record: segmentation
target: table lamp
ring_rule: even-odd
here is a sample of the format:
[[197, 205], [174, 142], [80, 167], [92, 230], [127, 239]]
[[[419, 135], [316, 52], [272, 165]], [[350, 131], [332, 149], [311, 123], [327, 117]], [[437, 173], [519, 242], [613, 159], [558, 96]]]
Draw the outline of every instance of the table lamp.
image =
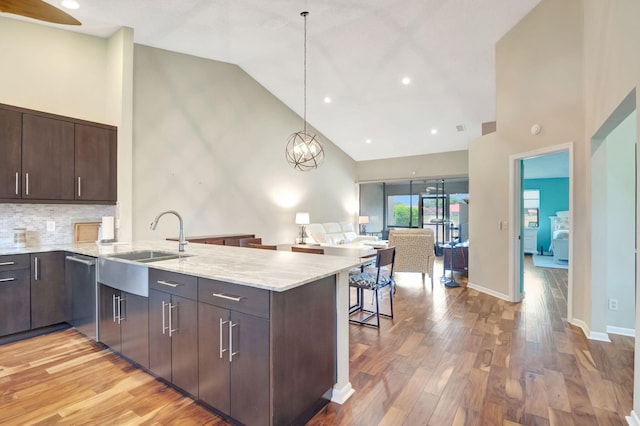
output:
[[297, 212], [296, 215], [295, 219], [295, 223], [300, 226], [300, 244], [306, 244], [305, 239], [305, 228], [310, 222], [309, 212]]
[[359, 225], [359, 232], [362, 236], [363, 235], [366, 233], [366, 224], [370, 223], [369, 222], [369, 217], [367, 216], [359, 216], [359, 221], [358, 219]]

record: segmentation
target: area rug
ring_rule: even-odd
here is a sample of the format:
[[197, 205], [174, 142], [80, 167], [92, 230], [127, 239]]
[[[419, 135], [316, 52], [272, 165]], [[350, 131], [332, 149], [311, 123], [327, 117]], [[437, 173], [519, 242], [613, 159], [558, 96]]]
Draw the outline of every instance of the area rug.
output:
[[535, 254], [533, 256], [533, 263], [535, 267], [554, 268], [564, 269], [568, 269], [568, 261], [564, 260], [560, 260], [559, 263], [554, 263], [553, 256], [543, 256]]

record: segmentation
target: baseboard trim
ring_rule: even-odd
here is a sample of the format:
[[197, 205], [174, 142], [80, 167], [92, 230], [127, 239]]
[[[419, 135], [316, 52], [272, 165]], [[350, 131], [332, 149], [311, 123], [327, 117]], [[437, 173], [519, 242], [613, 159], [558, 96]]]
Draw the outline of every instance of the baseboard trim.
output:
[[640, 426], [640, 418], [636, 413], [633, 409], [629, 416], [626, 416], [626, 419], [629, 425], [632, 426]]
[[341, 405], [345, 403], [355, 392], [350, 382], [349, 382], [340, 389], [334, 385], [333, 392], [331, 397], [331, 401]]
[[490, 295], [509, 302], [511, 301], [508, 295], [504, 294], [488, 288], [474, 284], [470, 282], [469, 282], [467, 286], [467, 287]]
[[607, 333], [625, 336], [631, 337], [635, 337], [636, 333], [635, 334], [635, 329], [626, 328], [611, 326], [607, 326]]
[[607, 333], [591, 331], [588, 325], [583, 321], [575, 318], [569, 321], [571, 324], [581, 328], [586, 337], [591, 340], [601, 341], [610, 343], [611, 341]]

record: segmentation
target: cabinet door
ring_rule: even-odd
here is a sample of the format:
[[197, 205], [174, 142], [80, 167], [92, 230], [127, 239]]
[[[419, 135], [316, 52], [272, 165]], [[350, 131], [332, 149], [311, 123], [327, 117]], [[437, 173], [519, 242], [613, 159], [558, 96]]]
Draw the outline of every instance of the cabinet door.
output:
[[196, 301], [172, 295], [171, 309], [169, 315], [172, 330], [171, 334], [172, 350], [172, 383], [187, 392], [194, 396], [198, 397], [198, 306]]
[[99, 288], [99, 340], [106, 345], [118, 352], [121, 352], [121, 345], [120, 326], [116, 317], [117, 309], [118, 297], [120, 297], [120, 291], [100, 283]]
[[121, 353], [126, 357], [144, 367], [149, 369], [149, 343], [148, 298], [132, 294], [123, 291], [120, 296], [124, 298], [122, 305], [122, 317], [120, 325], [121, 329]]
[[30, 273], [29, 269], [0, 271], [0, 336], [25, 331], [30, 329]]
[[261, 318], [234, 311], [231, 311], [230, 316], [232, 326], [232, 336], [230, 349], [234, 354], [231, 359], [230, 366], [230, 413], [233, 418], [244, 424], [259, 425], [269, 425], [270, 389], [269, 374], [270, 370], [269, 357], [269, 321]]
[[31, 254], [31, 328], [37, 328], [63, 322], [69, 320], [70, 292], [65, 284], [64, 263], [64, 252], [48, 252], [46, 253]]
[[90, 201], [116, 201], [117, 171], [117, 162], [116, 151], [117, 143], [115, 130], [79, 124], [75, 124], [75, 199]]
[[22, 121], [22, 114], [19, 112], [0, 109], [0, 198], [11, 199], [20, 198], [21, 155]]
[[171, 341], [168, 330], [168, 319], [169, 305], [171, 302], [171, 296], [170, 294], [150, 289], [148, 302], [149, 304], [149, 369], [159, 376], [171, 382]]
[[209, 304], [198, 303], [198, 320], [199, 328], [198, 332], [199, 394], [200, 399], [220, 411], [228, 415], [230, 414], [229, 389], [229, 376], [228, 329], [229, 311]]
[[74, 125], [70, 122], [28, 114], [24, 113], [23, 117], [22, 138], [22, 157], [23, 187], [22, 198], [41, 200], [73, 200], [74, 182]]

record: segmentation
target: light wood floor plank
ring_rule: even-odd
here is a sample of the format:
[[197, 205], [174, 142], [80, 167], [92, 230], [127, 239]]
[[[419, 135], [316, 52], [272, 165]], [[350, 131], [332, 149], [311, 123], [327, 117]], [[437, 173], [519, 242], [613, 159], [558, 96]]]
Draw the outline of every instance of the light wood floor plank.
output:
[[[580, 329], [566, 323], [567, 270], [534, 268], [528, 255], [525, 259], [526, 299], [520, 304], [509, 303], [465, 287], [465, 276], [455, 276], [463, 287], [446, 289], [436, 281], [434, 286], [422, 282], [420, 274], [398, 274], [398, 291], [394, 299], [395, 319], [383, 319], [380, 330], [350, 324], [350, 380], [356, 392], [344, 405], [328, 404], [310, 421], [310, 425], [454, 425], [508, 426], [538, 424], [561, 425], [623, 425], [632, 407], [634, 338], [612, 335], [612, 343], [588, 341]], [[0, 346], [0, 425], [227, 425], [225, 421], [188, 398], [72, 330], [64, 331]], [[443, 275], [440, 258], [436, 267], [436, 276]]]

